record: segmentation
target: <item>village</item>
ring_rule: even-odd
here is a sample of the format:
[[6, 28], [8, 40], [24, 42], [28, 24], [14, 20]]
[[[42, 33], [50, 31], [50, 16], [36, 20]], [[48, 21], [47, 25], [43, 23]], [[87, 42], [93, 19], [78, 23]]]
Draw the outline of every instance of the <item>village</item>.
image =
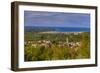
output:
[[69, 34], [62, 34], [64, 33], [57, 34], [59, 33], [55, 34], [47, 34], [43, 33], [45, 34], [40, 34], [34, 33], [34, 35], [32, 33], [31, 37], [32, 35], [34, 36], [33, 38], [32, 36], [30, 40], [29, 38], [24, 40], [25, 56], [25, 60], [27, 61], [40, 60], [38, 61], [43, 60], [53, 60], [57, 59], [55, 60], [62, 59], [76, 59], [85, 58], [89, 57], [89, 53], [88, 55], [89, 49], [89, 36], [88, 38], [89, 33], [71, 34], [73, 33]]
[[40, 47], [49, 48], [56, 46], [60, 48], [64, 47], [67, 48], [71, 48], [72, 49], [77, 48], [81, 46], [81, 42], [69, 42], [67, 38], [67, 41], [65, 42], [60, 41], [58, 42], [48, 40], [44, 40], [32, 41], [28, 41], [24, 43], [26, 47], [27, 46], [29, 45], [32, 46], [34, 48]]

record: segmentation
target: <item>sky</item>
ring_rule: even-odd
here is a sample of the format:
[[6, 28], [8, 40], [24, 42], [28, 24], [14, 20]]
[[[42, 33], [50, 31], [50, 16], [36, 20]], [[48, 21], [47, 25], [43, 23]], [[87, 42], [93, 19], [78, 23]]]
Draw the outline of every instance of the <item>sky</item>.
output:
[[84, 27], [82, 28], [86, 27], [84, 28], [90, 28], [90, 14], [82, 13], [69, 13], [65, 12], [67, 13], [61, 12], [50, 12], [36, 11], [24, 11], [24, 26], [36, 26], [51, 27]]

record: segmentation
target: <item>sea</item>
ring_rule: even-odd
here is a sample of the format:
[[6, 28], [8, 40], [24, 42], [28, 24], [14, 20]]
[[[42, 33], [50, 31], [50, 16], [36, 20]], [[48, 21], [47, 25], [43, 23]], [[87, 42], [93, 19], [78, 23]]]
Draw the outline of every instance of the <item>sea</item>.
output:
[[61, 32], [90, 32], [90, 28], [87, 28], [83, 27], [85, 28], [81, 27], [45, 27], [41, 26], [43, 27], [37, 26], [39, 27], [35, 26], [24, 26], [24, 31], [28, 31], [29, 33], [29, 31], [38, 32], [47, 32], [45, 31], [49, 32], [48, 31]]

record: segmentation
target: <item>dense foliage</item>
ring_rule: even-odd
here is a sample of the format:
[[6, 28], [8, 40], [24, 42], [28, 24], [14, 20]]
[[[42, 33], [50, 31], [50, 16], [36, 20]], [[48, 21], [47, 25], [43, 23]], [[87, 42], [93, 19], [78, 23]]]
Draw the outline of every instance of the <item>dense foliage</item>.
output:
[[25, 61], [36, 61], [51, 60], [57, 60], [72, 59], [79, 59], [90, 58], [90, 34], [89, 32], [75, 33], [49, 33], [33, 32], [26, 32], [24, 33], [25, 35], [24, 40], [25, 44], [25, 48], [24, 52], [25, 50], [24, 58], [25, 56]]

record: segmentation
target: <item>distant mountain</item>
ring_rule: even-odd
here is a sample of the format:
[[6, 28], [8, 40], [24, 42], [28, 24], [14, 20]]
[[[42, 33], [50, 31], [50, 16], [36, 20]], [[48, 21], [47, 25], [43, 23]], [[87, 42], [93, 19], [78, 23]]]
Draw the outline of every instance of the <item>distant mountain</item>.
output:
[[43, 32], [50, 31], [63, 32], [90, 32], [90, 28], [84, 28], [80, 27], [82, 28], [76, 27], [43, 27], [29, 26], [24, 26], [24, 30], [28, 32], [33, 32], [31, 31], [38, 32]]

